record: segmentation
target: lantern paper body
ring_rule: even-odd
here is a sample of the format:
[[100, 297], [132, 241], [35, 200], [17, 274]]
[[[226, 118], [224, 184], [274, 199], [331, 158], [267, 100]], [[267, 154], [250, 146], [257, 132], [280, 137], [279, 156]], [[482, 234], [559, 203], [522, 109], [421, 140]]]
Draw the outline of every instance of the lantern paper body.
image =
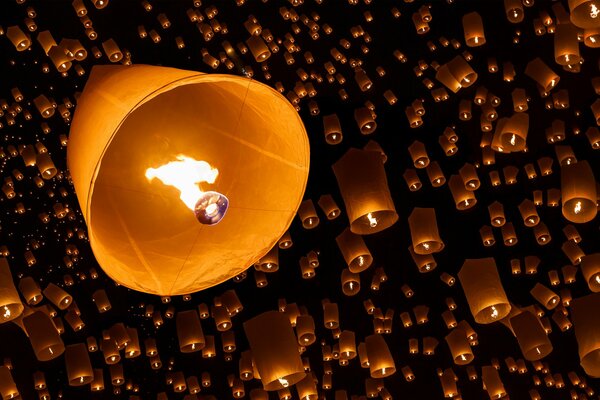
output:
[[350, 224], [350, 230], [354, 233], [363, 235], [379, 232], [393, 225], [398, 218], [388, 186], [387, 179], [380, 152], [350, 149], [342, 158], [333, 165], [333, 169], [336, 176], [345, 205]]
[[7, 322], [16, 318], [23, 312], [24, 308], [14, 284], [8, 262], [6, 258], [2, 257], [0, 260], [0, 323]]
[[458, 274], [462, 286], [470, 308], [476, 322], [482, 324], [488, 324], [499, 320], [505, 317], [510, 311], [511, 307], [505, 293], [493, 258], [484, 258], [482, 259], [470, 259], [466, 260]]
[[435, 209], [431, 208], [422, 208], [416, 207], [412, 212], [408, 219], [410, 228], [414, 252], [420, 255], [430, 254], [440, 252], [445, 246], [439, 235], [438, 230]]
[[588, 222], [595, 218], [597, 211], [596, 200], [597, 198], [595, 178], [591, 167], [587, 161], [580, 161], [570, 165], [565, 165], [561, 167], [561, 193], [563, 201], [562, 210], [563, 216], [570, 221], [576, 223], [583, 223]]
[[[280, 94], [258, 82], [234, 76], [205, 74], [168, 68], [139, 65], [131, 67], [111, 66], [95, 67], [79, 100], [69, 139], [68, 163], [87, 225], [92, 248], [97, 260], [111, 278], [127, 287], [157, 295], [176, 295], [194, 292], [217, 284], [239, 274], [269, 251], [287, 229], [301, 202], [308, 175], [309, 149], [305, 131], [297, 112]], [[156, 168], [177, 160], [180, 155], [207, 163], [219, 173], [213, 183], [199, 182], [199, 190], [223, 195], [230, 201], [226, 214], [217, 225], [209, 226], [199, 223], [180, 197], [180, 190], [157, 179], [149, 180], [145, 175], [148, 168]]]
[[382, 335], [378, 334], [373, 334], [365, 338], [366, 349], [369, 362], [370, 374], [372, 378], [383, 378], [395, 373], [396, 369], [394, 361], [386, 342]]
[[541, 359], [551, 353], [553, 348], [542, 325], [537, 316], [528, 311], [523, 312], [510, 318], [510, 325], [516, 337], [524, 357], [529, 361], [533, 361]]
[[600, 292], [600, 253], [593, 254], [587, 255], [581, 260], [581, 270], [590, 290], [593, 292]]
[[571, 302], [572, 318], [577, 340], [581, 365], [587, 374], [592, 377], [600, 377], [600, 320], [598, 317], [598, 310], [600, 306], [600, 294], [596, 293], [575, 299]]
[[305, 373], [297, 347], [297, 341], [289, 320], [286, 314], [275, 311], [270, 311], [259, 315], [247, 321], [243, 325], [258, 372], [262, 381], [264, 390], [270, 391], [279, 390], [297, 383], [305, 377]]
[[23, 323], [28, 335], [35, 354], [39, 361], [48, 361], [61, 355], [65, 349], [63, 342], [49, 316], [41, 311], [36, 311], [23, 319]]

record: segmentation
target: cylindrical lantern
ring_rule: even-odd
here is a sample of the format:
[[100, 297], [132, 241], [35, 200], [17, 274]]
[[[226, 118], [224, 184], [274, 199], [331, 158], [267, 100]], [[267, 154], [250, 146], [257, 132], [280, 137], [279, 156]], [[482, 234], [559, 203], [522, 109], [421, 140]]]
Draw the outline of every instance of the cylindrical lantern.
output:
[[23, 324], [28, 335], [33, 349], [36, 356], [39, 361], [49, 361], [61, 355], [65, 349], [63, 342], [49, 316], [45, 313], [41, 311], [36, 311], [23, 319]]
[[[304, 127], [294, 107], [276, 91], [257, 81], [231, 75], [214, 75], [154, 66], [95, 66], [79, 99], [69, 138], [68, 164], [89, 232], [90, 242], [97, 260], [113, 280], [130, 288], [159, 295], [174, 295], [190, 293], [215, 285], [239, 274], [268, 252], [288, 228], [301, 201], [308, 175], [309, 149]], [[106, 222], [119, 217], [119, 226]], [[223, 252], [222, 248], [236, 248], [235, 253]]]
[[335, 201], [331, 195], [327, 194], [328, 195], [323, 195], [318, 199], [318, 204], [325, 214], [328, 220], [332, 220], [338, 217], [341, 213], [341, 212]]
[[465, 210], [470, 208], [474, 206], [477, 202], [474, 190], [469, 190], [465, 187], [464, 180], [458, 175], [452, 175], [449, 180], [448, 185], [450, 189], [452, 195], [455, 202], [455, 205], [458, 210]]
[[362, 107], [354, 110], [354, 117], [361, 133], [361, 134], [366, 135], [372, 134], [375, 130], [377, 126], [373, 115], [369, 109], [365, 107]]
[[569, 0], [568, 3], [570, 11], [570, 20], [576, 27], [587, 29], [598, 28], [598, 19], [600, 16], [600, 3], [596, 0]]
[[68, 308], [72, 303], [72, 296], [70, 295], [59, 287], [52, 283], [49, 283], [47, 287], [43, 291], [44, 296], [61, 310]]
[[580, 264], [582, 259], [585, 255], [581, 248], [577, 244], [572, 241], [565, 241], [561, 247], [564, 254], [568, 257], [572, 264], [576, 265]]
[[462, 22], [464, 31], [464, 35], [467, 46], [471, 47], [475, 47], [480, 46], [486, 43], [482, 18], [477, 12], [471, 12], [462, 16]]
[[338, 144], [342, 141], [343, 137], [342, 131], [339, 119], [336, 114], [331, 114], [323, 117], [324, 132], [326, 142], [331, 145]]
[[548, 92], [554, 88], [558, 84], [560, 77], [549, 68], [541, 59], [542, 58], [537, 57], [528, 63], [525, 70], [525, 74], [534, 80], [542, 87], [544, 91]]
[[556, 63], [564, 66], [578, 64], [581, 58], [579, 53], [578, 30], [576, 26], [569, 23], [561, 23], [556, 26], [556, 30], [554, 34], [554, 55]]
[[461, 328], [454, 328], [445, 338], [448, 345], [450, 349], [455, 364], [460, 365], [465, 365], [470, 363], [474, 358], [473, 351], [472, 353], [471, 347], [467, 338], [467, 333]]
[[203, 332], [198, 313], [196, 310], [188, 310], [186, 311], [178, 312], [176, 318], [176, 326], [180, 349], [181, 353], [185, 353], [199, 351], [205, 346], [205, 341]]
[[492, 399], [498, 399], [504, 397], [507, 393], [505, 389], [497, 369], [492, 366], [482, 366], [482, 378], [483, 384], [491, 400]]
[[532, 289], [530, 293], [535, 299], [547, 309], [550, 310], [556, 308], [559, 304], [560, 297], [541, 283], [537, 283]]
[[596, 253], [594, 254], [589, 254], [582, 258], [581, 265], [581, 270], [585, 280], [588, 285], [589, 289], [593, 292], [600, 292], [600, 253]]
[[0, 323], [8, 322], [20, 316], [24, 309], [14, 284], [7, 258], [1, 257], [0, 260]]
[[506, 296], [493, 258], [485, 258], [481, 259], [466, 259], [458, 275], [470, 308], [476, 322], [483, 324], [487, 324], [498, 321], [508, 315], [511, 309], [511, 306]]
[[364, 271], [372, 264], [373, 260], [372, 256], [364, 241], [361, 236], [353, 233], [347, 227], [340, 235], [336, 237], [336, 241], [348, 266], [349, 270], [354, 273], [358, 273]]
[[81, 386], [89, 383], [94, 379], [94, 374], [89, 357], [86, 345], [82, 343], [67, 345], [65, 351], [65, 356], [66, 370], [69, 383], [70, 386]]
[[577, 340], [581, 365], [586, 373], [590, 376], [595, 378], [600, 377], [600, 365], [598, 362], [600, 355], [600, 319], [596, 316], [600, 307], [600, 294], [595, 293], [572, 300], [571, 307], [573, 323]]
[[316, 210], [313, 203], [311, 199], [309, 199], [302, 202], [299, 207], [298, 211], [298, 215], [302, 223], [302, 226], [306, 229], [313, 229], [319, 225], [319, 218], [317, 215]]
[[0, 394], [3, 399], [14, 399], [19, 398], [19, 392], [17, 386], [14, 381], [9, 367], [2, 365], [0, 368]]
[[366, 351], [368, 357], [370, 372], [370, 376], [373, 378], [383, 378], [394, 374], [396, 370], [395, 364], [391, 353], [382, 335], [378, 334], [373, 334], [365, 338]]
[[316, 338], [315, 333], [315, 326], [314, 319], [309, 315], [299, 315], [296, 320], [296, 334], [298, 338], [298, 343], [302, 346], [308, 346], [315, 342]]
[[529, 361], [533, 361], [541, 359], [545, 357], [552, 352], [553, 347], [538, 317], [525, 309], [524, 311], [510, 318], [510, 325], [517, 339], [520, 348], [525, 358]]
[[344, 294], [348, 296], [352, 296], [356, 294], [360, 291], [360, 276], [358, 273], [354, 273], [348, 269], [344, 269], [342, 272], [341, 277], [342, 290]]
[[297, 341], [288, 318], [285, 314], [275, 311], [268, 311], [247, 321], [243, 325], [255, 361], [256, 367], [262, 381], [264, 390], [271, 391], [282, 389], [295, 384], [304, 378], [305, 374], [300, 356], [297, 350]]
[[573, 164], [561, 166], [561, 180], [562, 212], [564, 217], [568, 220], [575, 223], [583, 223], [588, 222], [595, 218], [597, 211], [597, 207], [596, 203], [597, 199], [596, 183], [592, 169], [587, 161], [580, 161]]
[[425, 168], [429, 165], [430, 161], [425, 146], [422, 142], [418, 141], [414, 141], [408, 148], [409, 153], [415, 167], [420, 169]]
[[435, 209], [431, 208], [422, 208], [416, 207], [413, 210], [408, 219], [412, 239], [413, 249], [415, 253], [420, 255], [429, 254], [440, 252], [444, 248], [444, 244], [439, 235], [436, 218]]
[[357, 234], [369, 234], [381, 231], [394, 224], [398, 218], [392, 198], [388, 188], [387, 179], [379, 152], [350, 149], [342, 158], [332, 166], [343, 198], [350, 224], [350, 230]]

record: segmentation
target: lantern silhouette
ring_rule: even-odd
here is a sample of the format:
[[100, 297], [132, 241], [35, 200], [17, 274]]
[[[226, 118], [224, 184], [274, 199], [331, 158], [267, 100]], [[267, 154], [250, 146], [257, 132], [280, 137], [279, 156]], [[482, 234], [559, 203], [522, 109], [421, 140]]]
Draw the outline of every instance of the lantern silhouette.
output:
[[572, 318], [577, 341], [581, 365], [586, 373], [590, 376], [595, 378], [600, 377], [600, 364], [598, 361], [600, 358], [600, 320], [597, 316], [598, 310], [600, 306], [600, 294], [594, 293], [573, 300], [571, 304]]
[[450, 350], [455, 363], [455, 364], [460, 365], [465, 365], [470, 363], [474, 358], [469, 342], [467, 338], [467, 334], [464, 329], [460, 328], [454, 328], [445, 338]]
[[24, 307], [20, 300], [19, 295], [15, 287], [9, 265], [6, 258], [2, 257], [0, 260], [0, 323], [8, 322], [20, 316], [24, 309]]
[[462, 17], [462, 21], [464, 32], [465, 41], [468, 47], [475, 47], [480, 46], [486, 43], [482, 19], [480, 15], [476, 12], [473, 12], [466, 14]]
[[10, 370], [7, 366], [3, 365], [0, 368], [0, 394], [3, 399], [14, 399], [19, 398], [19, 392], [15, 382], [14, 381]]
[[395, 373], [396, 369], [394, 361], [386, 342], [382, 335], [378, 334], [373, 334], [365, 338], [366, 351], [368, 358], [371, 378], [383, 378], [391, 375]]
[[177, 313], [176, 321], [178, 338], [179, 339], [180, 351], [184, 353], [193, 352], [202, 350], [205, 344], [204, 336], [198, 314], [196, 310], [188, 310]]
[[593, 292], [600, 292], [600, 253], [593, 254], [589, 254], [582, 258], [581, 264], [581, 270], [584, 277], [589, 288]]
[[388, 186], [387, 179], [381, 157], [379, 152], [350, 149], [342, 158], [332, 166], [343, 198], [350, 224], [350, 230], [354, 233], [363, 235], [379, 232], [393, 225], [398, 218]]
[[94, 374], [88, 354], [86, 344], [81, 343], [66, 346], [65, 352], [65, 356], [66, 369], [69, 385], [74, 386], [81, 386], [93, 382]]
[[[111, 278], [129, 288], [160, 295], [172, 295], [190, 293], [212, 286], [239, 274], [269, 251], [287, 229], [300, 204], [307, 179], [309, 147], [304, 128], [295, 110], [280, 94], [258, 82], [234, 76], [205, 74], [168, 68], [139, 65], [130, 67], [110, 66], [94, 67], [79, 101], [69, 140], [68, 164], [88, 228], [91, 245], [97, 260]], [[183, 173], [181, 182], [173, 182], [167, 175], [176, 170]]]
[[252, 351], [257, 371], [263, 384], [264, 390], [271, 391], [282, 389], [295, 384], [306, 376], [297, 348], [297, 341], [288, 318], [285, 314], [275, 311], [267, 311], [243, 323], [244, 330]]
[[580, 223], [588, 222], [595, 218], [597, 212], [597, 208], [596, 204], [597, 198], [596, 184], [592, 168], [587, 161], [580, 161], [573, 164], [561, 166], [561, 180], [562, 210], [563, 216], [571, 222]]
[[553, 347], [538, 317], [525, 309], [524, 311], [510, 318], [510, 325], [517, 339], [520, 348], [525, 358], [529, 361], [535, 361], [543, 358], [552, 352]]
[[437, 225], [435, 209], [431, 208], [417, 208], [414, 208], [408, 219], [412, 239], [413, 249], [416, 254], [422, 255], [440, 252], [444, 248], [444, 244], [439, 235]]
[[498, 372], [497, 369], [492, 366], [482, 366], [482, 378], [483, 384], [491, 400], [499, 398], [506, 396], [506, 391], [503, 384]]
[[38, 360], [43, 361], [47, 361], [55, 358], [61, 355], [64, 351], [65, 347], [58, 333], [49, 316], [45, 313], [41, 311], [37, 311], [23, 318], [23, 324], [28, 335], [34, 351]]
[[505, 317], [510, 312], [511, 308], [505, 293], [493, 258], [485, 258], [481, 259], [466, 259], [458, 275], [470, 308], [476, 322], [482, 324], [488, 324], [499, 320]]

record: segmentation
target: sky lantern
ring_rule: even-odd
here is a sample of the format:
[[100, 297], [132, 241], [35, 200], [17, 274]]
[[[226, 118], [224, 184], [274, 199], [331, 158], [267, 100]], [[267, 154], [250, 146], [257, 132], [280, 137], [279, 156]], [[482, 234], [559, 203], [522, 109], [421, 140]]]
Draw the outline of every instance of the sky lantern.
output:
[[131, 67], [111, 66], [94, 67], [79, 101], [69, 137], [68, 164], [87, 225], [94, 255], [107, 274], [119, 284], [141, 291], [161, 295], [174, 295], [190, 293], [212, 286], [239, 274], [267, 253], [288, 228], [301, 202], [308, 175], [309, 149], [304, 127], [294, 108], [276, 91], [254, 80], [230, 75], [207, 74], [153, 66], [139, 65]]

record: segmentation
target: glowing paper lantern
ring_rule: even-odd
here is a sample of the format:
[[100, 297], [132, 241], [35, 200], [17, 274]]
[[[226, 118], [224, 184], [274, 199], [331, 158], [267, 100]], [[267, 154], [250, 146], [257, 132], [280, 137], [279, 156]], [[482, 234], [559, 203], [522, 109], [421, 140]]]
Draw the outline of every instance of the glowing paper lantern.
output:
[[350, 149], [343, 157], [332, 166], [343, 198], [350, 224], [350, 230], [354, 233], [363, 235], [379, 232], [391, 226], [397, 221], [398, 217], [387, 183], [387, 179], [381, 156], [378, 152]]
[[509, 323], [517, 339], [520, 348], [525, 358], [529, 361], [535, 361], [543, 358], [552, 352], [553, 347], [546, 333], [542, 324], [536, 315], [528, 311], [524, 311], [510, 318]]
[[573, 323], [578, 344], [579, 354], [581, 365], [587, 374], [592, 377], [600, 377], [600, 320], [598, 317], [598, 310], [600, 306], [600, 294], [596, 293], [575, 299], [571, 302], [571, 307]]
[[382, 335], [378, 334], [373, 334], [365, 338], [366, 351], [368, 358], [371, 378], [383, 378], [394, 374], [396, 370], [395, 364], [391, 353]]
[[462, 17], [462, 21], [464, 32], [465, 41], [468, 47], [475, 47], [480, 46], [486, 43], [482, 19], [480, 15], [476, 12], [473, 12], [466, 14]]
[[127, 287], [158, 295], [174, 295], [194, 292], [217, 284], [239, 274], [267, 253], [286, 231], [300, 204], [307, 179], [309, 158], [308, 140], [300, 118], [288, 101], [275, 91], [256, 81], [230, 75], [213, 75], [167, 68], [140, 65], [131, 67], [111, 66], [95, 67], [79, 100], [69, 139], [68, 162], [83, 214], [87, 222], [91, 245], [97, 260], [111, 278]]
[[7, 259], [3, 257], [0, 260], [0, 323], [8, 322], [18, 317], [23, 312], [24, 308], [14, 284], [12, 276]]
[[39, 361], [49, 361], [63, 354], [65, 347], [50, 317], [45, 313], [41, 311], [36, 311], [23, 319], [23, 324], [28, 335], [33, 349], [36, 356]]
[[414, 208], [408, 219], [413, 245], [413, 249], [416, 254], [423, 255], [440, 252], [445, 246], [439, 235], [436, 218], [435, 209], [431, 208]]
[[269, 391], [279, 390], [295, 384], [304, 378], [305, 374], [301, 359], [297, 349], [297, 341], [288, 318], [285, 314], [275, 311], [267, 311], [243, 323], [244, 328], [254, 359], [257, 371], [263, 384], [264, 390]]
[[481, 259], [466, 259], [458, 275], [470, 308], [476, 322], [482, 324], [487, 324], [495, 322], [503, 318], [510, 313], [511, 307], [505, 293], [493, 258], [485, 258]]
[[591, 29], [600, 27], [600, 1], [596, 0], [569, 0], [568, 3], [570, 11], [570, 20], [575, 26], [586, 29]]
[[582, 258], [581, 264], [581, 270], [584, 277], [589, 288], [593, 292], [600, 292], [600, 253], [593, 254], [589, 254]]
[[561, 166], [561, 182], [562, 210], [563, 216], [570, 221], [576, 223], [583, 223], [591, 221], [597, 214], [597, 208], [596, 203], [597, 199], [596, 184], [592, 168], [587, 161], [580, 161], [573, 164]]

